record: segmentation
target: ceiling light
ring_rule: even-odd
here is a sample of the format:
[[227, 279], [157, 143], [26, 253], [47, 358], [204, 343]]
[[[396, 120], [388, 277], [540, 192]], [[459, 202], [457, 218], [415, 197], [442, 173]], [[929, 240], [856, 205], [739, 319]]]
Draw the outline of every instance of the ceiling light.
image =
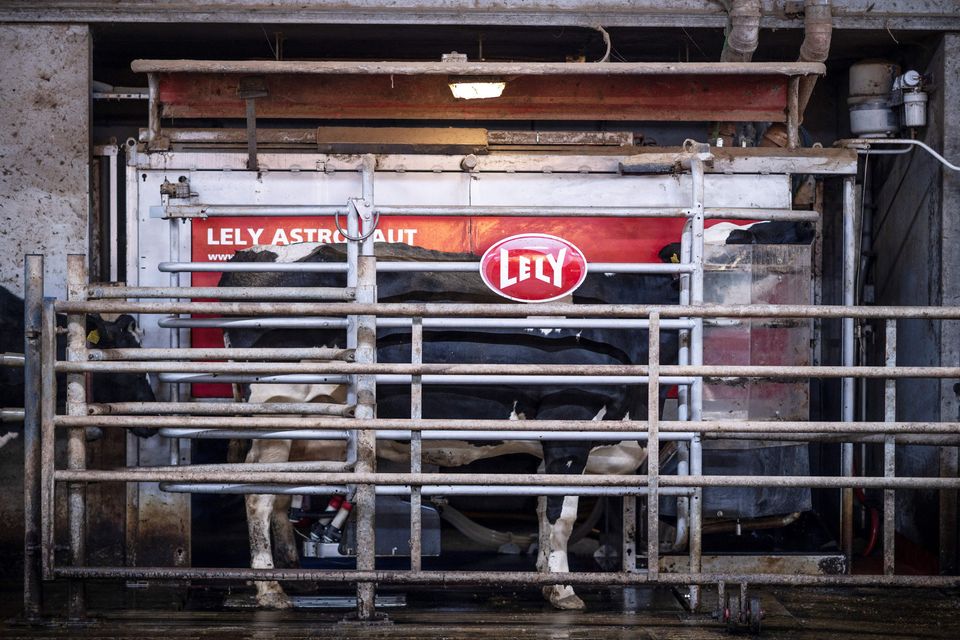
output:
[[506, 83], [504, 80], [496, 78], [466, 77], [460, 78], [451, 78], [449, 85], [451, 92], [456, 99], [470, 100], [471, 99], [487, 99], [500, 97], [505, 89]]

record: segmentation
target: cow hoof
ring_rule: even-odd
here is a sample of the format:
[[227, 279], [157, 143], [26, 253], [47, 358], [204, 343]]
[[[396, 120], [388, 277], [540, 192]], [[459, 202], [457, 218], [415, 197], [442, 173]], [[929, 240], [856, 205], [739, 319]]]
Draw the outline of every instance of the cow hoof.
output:
[[278, 593], [277, 592], [258, 595], [257, 599], [257, 603], [260, 608], [278, 610], [291, 609], [293, 604], [289, 597], [283, 592]]
[[562, 610], [582, 610], [586, 608], [585, 604], [573, 591], [569, 586], [564, 587], [544, 588], [544, 595], [555, 608]]

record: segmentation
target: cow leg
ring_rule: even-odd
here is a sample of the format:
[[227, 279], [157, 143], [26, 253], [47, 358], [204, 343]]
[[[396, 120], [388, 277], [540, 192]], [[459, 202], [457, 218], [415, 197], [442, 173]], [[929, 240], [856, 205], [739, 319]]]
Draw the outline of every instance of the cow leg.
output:
[[[549, 515], [548, 498], [542, 496], [538, 500], [538, 516], [540, 528], [539, 542], [540, 546], [537, 563], [538, 572], [547, 573], [564, 573], [569, 571], [567, 545], [577, 517], [579, 496], [567, 496], [562, 498], [562, 506], [559, 516], [551, 521]], [[585, 609], [585, 604], [575, 593], [570, 585], [551, 585], [542, 588], [543, 595], [557, 609]]]
[[[569, 565], [567, 552], [569, 540], [577, 517], [578, 496], [551, 496], [539, 498], [538, 509], [540, 532], [540, 552], [537, 565], [540, 571], [557, 572], [569, 572]], [[568, 391], [562, 394], [553, 395], [542, 399], [537, 415], [538, 420], [564, 419], [577, 420], [601, 420], [607, 412], [607, 407], [588, 394], [580, 396], [575, 392]], [[543, 443], [543, 470], [548, 474], [576, 475], [585, 471], [591, 447], [589, 443], [547, 441]], [[556, 607], [562, 609], [582, 609], [586, 606], [569, 585], [554, 585], [543, 588], [544, 596]]]
[[[271, 542], [271, 521], [275, 506], [275, 496], [267, 494], [252, 494], [245, 497], [250, 542], [251, 562], [252, 568], [274, 569], [274, 564]], [[247, 462], [278, 462], [288, 460], [291, 441], [263, 440], [255, 440], [247, 458]], [[257, 603], [259, 607], [278, 609], [289, 608], [293, 605], [277, 581], [255, 581], [257, 592]]]
[[299, 566], [299, 556], [297, 550], [297, 544], [293, 526], [289, 518], [288, 513], [291, 501], [291, 496], [275, 495], [273, 509], [271, 513], [271, 531], [273, 542], [273, 554], [277, 563], [286, 568], [295, 568]]

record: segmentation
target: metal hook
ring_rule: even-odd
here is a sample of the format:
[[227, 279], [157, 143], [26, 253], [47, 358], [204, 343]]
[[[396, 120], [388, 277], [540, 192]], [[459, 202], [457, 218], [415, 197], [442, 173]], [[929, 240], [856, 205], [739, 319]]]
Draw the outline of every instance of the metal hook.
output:
[[335, 213], [334, 218], [335, 225], [338, 231], [346, 240], [359, 242], [367, 239], [374, 233], [378, 225], [380, 216], [379, 211], [374, 210], [372, 225], [368, 232], [355, 237], [349, 235], [347, 231], [343, 229], [340, 223], [340, 215], [339, 211]]

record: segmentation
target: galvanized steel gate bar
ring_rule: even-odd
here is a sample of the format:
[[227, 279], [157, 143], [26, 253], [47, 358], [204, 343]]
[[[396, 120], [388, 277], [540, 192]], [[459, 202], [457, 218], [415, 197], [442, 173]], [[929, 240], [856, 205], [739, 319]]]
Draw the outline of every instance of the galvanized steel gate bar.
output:
[[[357, 583], [359, 618], [373, 618], [374, 584], [691, 584], [691, 607], [699, 605], [698, 585], [714, 583], [952, 586], [960, 583], [955, 576], [894, 576], [892, 527], [884, 530], [884, 576], [803, 576], [702, 574], [700, 568], [702, 486], [775, 486], [843, 488], [843, 544], [849, 549], [852, 529], [850, 496], [854, 487], [884, 488], [884, 522], [894, 522], [894, 489], [925, 487], [951, 491], [960, 488], [959, 479], [897, 477], [893, 465], [894, 444], [915, 438], [942, 438], [929, 442], [956, 443], [958, 423], [895, 422], [895, 379], [905, 377], [960, 378], [954, 367], [896, 367], [895, 336], [897, 318], [960, 319], [960, 308], [852, 307], [853, 177], [844, 179], [844, 306], [712, 306], [703, 304], [703, 229], [711, 210], [703, 205], [703, 159], [686, 154], [695, 189], [680, 247], [680, 306], [620, 305], [474, 305], [388, 304], [376, 302], [376, 262], [371, 238], [348, 243], [345, 290], [274, 290], [271, 302], [204, 303], [184, 302], [129, 302], [115, 298], [190, 297], [202, 293], [179, 285], [176, 273], [203, 269], [198, 263], [182, 263], [172, 254], [170, 289], [87, 286], [83, 257], [70, 258], [70, 300], [44, 300], [38, 350], [27, 348], [26, 367], [41, 389], [32, 397], [41, 411], [27, 409], [25, 477], [27, 486], [26, 611], [39, 612], [38, 556], [43, 579], [71, 578], [70, 611], [79, 617], [85, 608], [81, 579], [97, 577], [215, 579], [283, 579]], [[259, 493], [314, 493], [332, 488], [356, 487], [358, 506], [358, 571], [85, 567], [83, 482], [166, 482], [168, 490]], [[648, 383], [649, 409], [647, 420], [611, 423], [422, 420], [422, 387], [431, 375], [447, 381], [452, 375], [493, 377], [541, 375], [552, 382], [581, 380], [585, 367], [531, 367], [523, 365], [434, 365], [422, 363], [423, 328], [440, 321], [469, 326], [498, 318], [537, 325], [536, 317], [560, 315], [650, 330], [648, 364], [590, 370], [589, 374], [629, 376], [633, 383]], [[626, 516], [622, 571], [609, 573], [551, 574], [421, 571], [418, 517], [411, 518], [411, 571], [387, 572], [374, 570], [374, 494], [409, 495], [415, 509], [422, 494], [480, 491], [532, 495], [623, 495]], [[83, 314], [96, 311], [189, 314], [314, 316], [320, 311], [347, 316], [348, 349], [316, 352], [334, 363], [295, 363], [296, 355], [282, 349], [183, 349], [87, 350]], [[146, 424], [168, 428], [171, 436], [194, 436], [211, 429], [224, 438], [271, 428], [270, 437], [347, 438], [347, 463], [175, 466], [148, 469], [86, 470], [83, 428], [90, 426], [125, 428]], [[309, 411], [301, 404], [244, 406], [243, 414], [316, 413], [315, 417], [274, 416], [228, 417], [241, 411], [192, 403], [88, 405], [82, 384], [86, 372], [133, 371], [233, 374], [243, 367], [260, 375], [289, 373], [351, 383], [348, 406], [320, 405]], [[423, 439], [457, 437], [531, 438], [533, 430], [546, 432], [534, 437], [596, 437], [609, 433], [648, 441], [648, 473], [643, 476], [562, 476], [423, 473], [419, 458]], [[730, 318], [844, 318], [843, 367], [703, 367], [703, 318]], [[843, 377], [843, 421], [825, 423], [703, 422], [701, 406], [704, 376], [803, 378]], [[706, 437], [748, 438], [762, 431], [765, 439], [808, 440], [836, 438], [845, 443], [843, 477], [748, 477], [703, 475], [701, 440]], [[662, 573], [658, 564], [658, 495], [678, 495], [688, 522], [677, 530], [689, 549], [689, 573]], [[853, 318], [887, 319], [887, 354], [885, 367], [853, 367]], [[376, 327], [391, 320], [412, 324], [413, 359], [410, 365], [375, 364]], [[374, 417], [377, 376], [403, 376], [411, 385], [411, 420], [381, 420]], [[887, 379], [885, 423], [852, 422], [853, 378]], [[71, 567], [56, 567], [53, 520], [55, 484], [68, 483]], [[410, 474], [375, 473], [375, 444], [377, 436], [411, 440]], [[364, 159], [362, 206], [347, 206], [348, 233], [359, 238], [374, 227], [373, 161]], [[852, 441], [884, 442], [884, 476], [852, 478]], [[647, 495], [647, 569], [637, 569], [634, 520], [636, 495]], [[659, 443], [668, 440], [681, 440], [681, 476], [662, 476], [659, 470]], [[658, 386], [681, 382], [678, 421], [659, 419]], [[682, 342], [677, 366], [659, 363], [659, 335], [662, 330], [679, 330]], [[27, 310], [35, 317], [43, 291], [35, 257], [27, 264]], [[68, 359], [57, 363], [55, 310], [68, 312]], [[56, 470], [53, 455], [56, 429], [69, 429], [68, 469]], [[68, 374], [68, 416], [56, 416], [56, 372]], [[268, 362], [255, 364], [171, 362], [208, 358], [262, 359]], [[239, 300], [265, 299], [255, 288], [228, 292]], [[324, 304], [281, 301], [292, 299], [354, 300]], [[780, 217], [805, 220], [811, 212], [788, 212]], [[478, 214], [464, 206], [453, 214]], [[145, 413], [172, 414], [150, 418]]]

